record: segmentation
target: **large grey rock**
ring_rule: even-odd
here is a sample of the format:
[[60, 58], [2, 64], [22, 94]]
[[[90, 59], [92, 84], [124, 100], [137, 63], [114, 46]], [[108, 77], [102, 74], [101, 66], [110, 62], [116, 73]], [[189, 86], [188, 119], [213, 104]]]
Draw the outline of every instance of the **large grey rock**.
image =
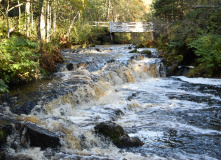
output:
[[51, 148], [56, 148], [60, 146], [61, 146], [59, 137], [56, 134], [45, 129], [37, 126], [37, 125], [29, 123], [28, 123], [24, 126], [27, 130], [25, 134], [26, 139], [30, 142], [30, 146], [33, 147], [40, 147], [41, 149], [45, 149], [50, 147]]
[[138, 137], [134, 137], [132, 138], [127, 135], [124, 130], [121, 126], [116, 124], [112, 122], [103, 122], [96, 125], [95, 128], [96, 133], [100, 134], [110, 139], [117, 147], [121, 148], [134, 147], [138, 147], [143, 145], [144, 144]]

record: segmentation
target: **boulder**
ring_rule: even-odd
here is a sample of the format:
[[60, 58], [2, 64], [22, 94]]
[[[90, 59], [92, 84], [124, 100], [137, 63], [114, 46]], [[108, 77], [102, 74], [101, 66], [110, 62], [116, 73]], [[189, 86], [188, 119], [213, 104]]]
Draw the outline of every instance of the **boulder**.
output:
[[[28, 147], [29, 145], [32, 147], [40, 147], [41, 149], [52, 148], [56, 148], [61, 146], [59, 136], [52, 132], [44, 128], [40, 127], [33, 123], [22, 122], [12, 118], [0, 114], [0, 158], [1, 156], [1, 150], [3, 154], [4, 152], [4, 148], [6, 143], [9, 143], [10, 146], [15, 149], [19, 146], [24, 147]], [[11, 143], [12, 142], [7, 142], [7, 137], [10, 135], [14, 135], [11, 137], [14, 137], [14, 141]]]
[[30, 142], [30, 146], [33, 147], [40, 147], [41, 149], [45, 149], [50, 147], [51, 148], [56, 148], [60, 146], [61, 146], [59, 137], [56, 134], [45, 129], [37, 126], [37, 125], [30, 123], [28, 123], [24, 126], [27, 130], [25, 134], [26, 139]]
[[152, 53], [150, 50], [144, 50], [140, 52], [142, 53], [140, 54], [143, 54], [147, 56], [149, 59], [151, 57]]
[[138, 147], [143, 145], [144, 144], [139, 138], [135, 137], [132, 138], [127, 135], [124, 130], [121, 126], [116, 124], [112, 122], [103, 122], [98, 124], [95, 127], [95, 132], [104, 136], [107, 138], [111, 138], [110, 139], [117, 147], [121, 148], [134, 147]]
[[74, 67], [72, 63], [68, 63], [66, 66], [66, 68], [70, 71], [74, 69]]
[[0, 120], [0, 149], [3, 148], [7, 141], [6, 142], [8, 135], [9, 135], [13, 132], [13, 128], [11, 124], [9, 124], [11, 123], [6, 121]]
[[33, 160], [33, 159], [25, 155], [5, 155], [3, 159], [4, 160]]

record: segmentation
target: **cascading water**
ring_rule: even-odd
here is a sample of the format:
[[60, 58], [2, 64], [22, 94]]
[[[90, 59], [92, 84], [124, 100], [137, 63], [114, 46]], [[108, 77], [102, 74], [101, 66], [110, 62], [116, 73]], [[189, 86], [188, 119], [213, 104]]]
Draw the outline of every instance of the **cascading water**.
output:
[[[55, 160], [62, 159], [66, 160], [79, 159], [87, 159], [91, 160], [98, 159], [128, 160], [165, 159], [220, 159], [221, 140], [220, 121], [221, 111], [220, 107], [221, 103], [221, 79], [191, 79], [183, 77], [174, 77], [166, 78], [163, 65], [158, 58], [147, 58], [140, 55], [129, 53], [128, 45], [120, 45], [118, 46], [98, 46], [97, 49], [94, 48], [76, 51], [73, 53], [63, 51], [62, 54], [65, 59], [65, 64], [60, 66], [53, 80], [48, 80], [33, 91], [33, 86], [30, 86], [31, 93], [24, 93], [25, 96], [29, 96], [37, 95], [33, 101], [34, 107], [28, 115], [22, 114], [16, 118], [21, 121], [33, 123], [54, 133], [59, 136], [61, 145], [57, 150], [49, 149], [41, 150], [36, 147], [30, 147], [27, 142], [26, 148], [22, 147], [8, 147], [8, 153], [16, 155], [27, 155], [35, 159], [51, 159]], [[144, 146], [121, 149], [117, 148], [111, 141], [106, 140], [99, 136], [94, 131], [94, 126], [100, 122], [106, 122], [112, 121], [122, 126], [131, 137], [139, 137], [144, 144]], [[14, 133], [8, 137], [8, 145], [13, 141], [20, 141]], [[21, 98], [17, 97], [18, 108], [24, 104], [28, 104]], [[13, 115], [5, 103], [3, 113], [9, 115]], [[20, 112], [12, 107], [12, 112]], [[154, 54], [156, 49], [150, 49]]]

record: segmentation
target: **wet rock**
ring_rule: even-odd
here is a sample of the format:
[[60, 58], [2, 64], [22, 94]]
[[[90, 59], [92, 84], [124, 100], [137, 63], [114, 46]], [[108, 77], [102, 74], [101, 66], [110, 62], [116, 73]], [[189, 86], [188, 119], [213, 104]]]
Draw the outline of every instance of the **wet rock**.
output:
[[143, 54], [147, 56], [149, 58], [150, 58], [152, 54], [150, 50], [144, 50], [140, 52], [142, 53], [140, 54]]
[[7, 141], [7, 137], [12, 133], [13, 129], [12, 125], [10, 124], [9, 123], [9, 122], [1, 120], [0, 121], [0, 150], [5, 145]]
[[96, 51], [101, 52], [102, 52], [102, 49], [99, 48], [95, 48]]
[[103, 122], [96, 125], [95, 128], [96, 133], [103, 135], [107, 138], [111, 138], [110, 139], [117, 147], [121, 148], [134, 147], [138, 147], [143, 145], [143, 142], [138, 138], [137, 137], [131, 138], [126, 134], [124, 130], [121, 126], [116, 124], [112, 122]]
[[97, 155], [84, 155], [86, 156], [80, 155], [74, 155], [76, 154], [72, 155], [62, 153], [58, 153], [60, 154], [57, 154], [53, 157], [51, 158], [54, 160], [62, 160], [60, 159], [65, 160], [114, 160], [110, 158]]
[[133, 94], [126, 99], [129, 101], [130, 101], [135, 97], [137, 96], [137, 93], [131, 93]]
[[133, 49], [135, 50], [132, 50], [128, 53], [138, 53], [137, 49]]
[[33, 147], [40, 147], [41, 149], [45, 149], [50, 147], [51, 148], [56, 148], [60, 146], [61, 146], [59, 137], [55, 134], [43, 128], [37, 126], [37, 125], [29, 123], [25, 124], [25, 126], [27, 130], [25, 134], [26, 139], [30, 142], [30, 146]]
[[33, 160], [33, 159], [27, 156], [23, 155], [15, 155], [17, 156], [13, 155], [5, 155], [2, 160]]
[[72, 63], [70, 63], [66, 65], [66, 67], [69, 71], [73, 70], [74, 67]]
[[16, 114], [19, 115], [23, 114], [27, 114], [31, 113], [31, 111], [37, 104], [39, 100], [34, 100], [32, 101], [24, 102], [24, 104], [19, 105], [15, 106], [17, 107], [11, 108], [11, 112]]

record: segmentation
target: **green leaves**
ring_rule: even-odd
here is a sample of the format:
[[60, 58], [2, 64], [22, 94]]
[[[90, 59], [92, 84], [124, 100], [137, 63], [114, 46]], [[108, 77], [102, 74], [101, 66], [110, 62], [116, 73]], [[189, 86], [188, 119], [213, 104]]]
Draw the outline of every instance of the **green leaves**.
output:
[[17, 82], [23, 80], [27, 81], [38, 77], [39, 71], [39, 62], [37, 61], [38, 57], [34, 52], [34, 50], [35, 52], [37, 47], [37, 43], [31, 41], [17, 36], [14, 36], [0, 43], [0, 55], [1, 53], [0, 62], [0, 78], [3, 81], [8, 83], [12, 81]]
[[8, 87], [2, 79], [0, 79], [0, 93], [3, 93], [8, 92]]
[[195, 48], [195, 52], [198, 57], [199, 57], [199, 61], [202, 63], [206, 63], [205, 64], [207, 68], [215, 67], [213, 66], [221, 67], [221, 35], [207, 34], [201, 37], [200, 37], [191, 43], [190, 44], [189, 46]]

